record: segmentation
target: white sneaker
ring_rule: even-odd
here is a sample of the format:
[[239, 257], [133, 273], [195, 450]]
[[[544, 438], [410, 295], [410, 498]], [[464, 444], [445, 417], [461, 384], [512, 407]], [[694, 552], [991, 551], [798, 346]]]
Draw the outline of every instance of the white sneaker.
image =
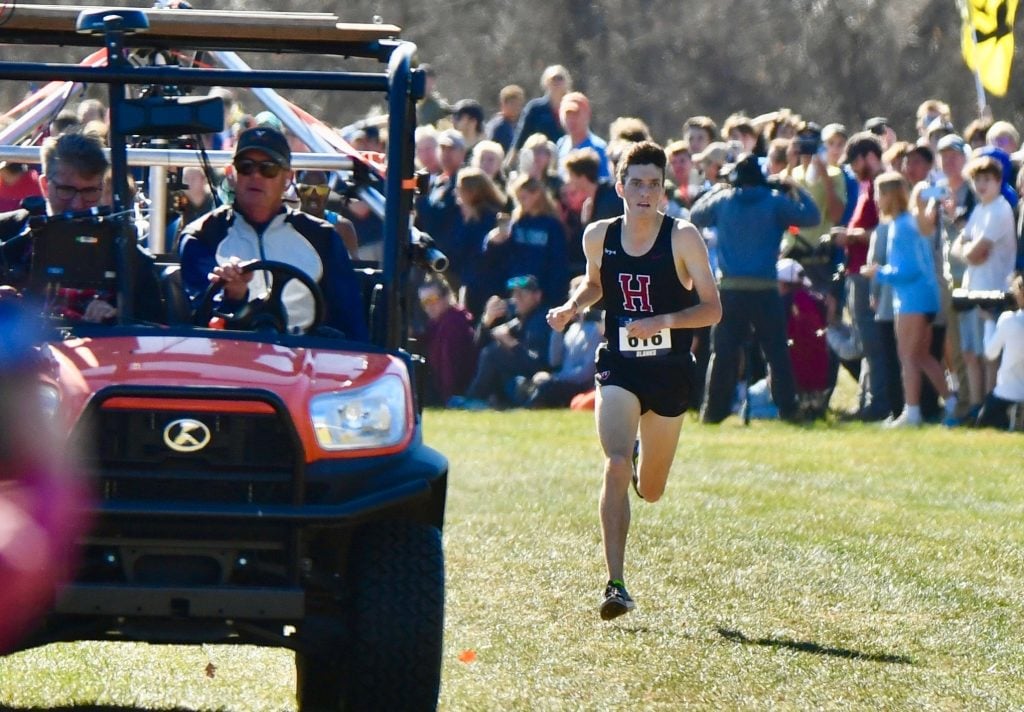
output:
[[912, 417], [904, 410], [896, 419], [886, 420], [881, 426], [886, 429], [892, 429], [914, 427], [920, 427], [923, 421], [920, 416], [916, 417]]

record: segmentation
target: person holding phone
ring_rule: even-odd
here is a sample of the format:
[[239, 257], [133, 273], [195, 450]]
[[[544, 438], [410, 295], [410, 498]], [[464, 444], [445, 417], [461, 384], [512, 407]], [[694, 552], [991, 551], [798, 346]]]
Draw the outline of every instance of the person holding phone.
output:
[[819, 126], [813, 122], [805, 121], [800, 124], [789, 151], [791, 166], [783, 173], [809, 193], [821, 216], [820, 223], [801, 229], [798, 233], [788, 232], [783, 239], [783, 256], [798, 260], [815, 291], [826, 293], [836, 267], [831, 246], [831, 230], [841, 218], [845, 209], [847, 197], [846, 182], [840, 168], [830, 164]]

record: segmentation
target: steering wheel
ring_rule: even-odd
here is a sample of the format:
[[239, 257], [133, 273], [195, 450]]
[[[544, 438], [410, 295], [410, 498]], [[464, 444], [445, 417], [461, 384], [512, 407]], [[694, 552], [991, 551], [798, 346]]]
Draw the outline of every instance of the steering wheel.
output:
[[235, 313], [231, 314], [214, 309], [214, 297], [224, 288], [220, 279], [211, 283], [196, 308], [193, 323], [198, 326], [207, 326], [212, 316], [224, 319], [226, 328], [234, 330], [263, 330], [270, 326], [280, 333], [288, 333], [287, 311], [283, 301], [284, 288], [291, 280], [296, 280], [308, 289], [314, 300], [313, 322], [306, 328], [307, 332], [313, 331], [323, 323], [325, 298], [319, 286], [303, 271], [289, 264], [276, 261], [255, 261], [244, 266], [241, 271], [246, 274], [256, 271], [270, 272], [271, 286], [269, 293], [259, 298], [251, 300]]

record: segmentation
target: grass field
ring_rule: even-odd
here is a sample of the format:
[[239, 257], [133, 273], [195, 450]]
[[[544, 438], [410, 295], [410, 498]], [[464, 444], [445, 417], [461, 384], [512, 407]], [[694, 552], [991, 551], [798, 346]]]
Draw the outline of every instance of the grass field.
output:
[[[426, 413], [426, 439], [450, 456], [451, 473], [446, 531], [448, 588], [442, 710], [908, 709], [981, 710], [1024, 709], [1024, 474], [1024, 438], [1020, 434], [928, 428], [912, 432], [888, 432], [862, 424], [794, 427], [760, 421], [747, 428], [733, 418], [714, 428], [687, 421], [667, 493], [655, 506], [634, 502], [633, 526], [627, 552], [627, 583], [638, 602], [638, 611], [608, 624], [599, 620], [596, 610], [604, 580], [596, 507], [600, 462], [591, 415], [565, 412]], [[292, 657], [288, 652], [219, 646], [190, 648], [87, 643], [26, 652], [0, 660], [0, 704], [9, 708], [294, 710]]]

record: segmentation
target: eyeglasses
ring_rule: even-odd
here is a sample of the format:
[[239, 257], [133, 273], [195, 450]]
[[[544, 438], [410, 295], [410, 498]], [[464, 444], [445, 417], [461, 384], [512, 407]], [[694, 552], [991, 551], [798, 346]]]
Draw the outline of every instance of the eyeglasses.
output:
[[323, 184], [319, 185], [297, 184], [296, 188], [298, 193], [303, 199], [307, 199], [315, 195], [322, 200], [330, 194], [330, 186]]
[[273, 161], [256, 161], [249, 159], [242, 159], [233, 162], [235, 169], [241, 176], [252, 176], [257, 170], [263, 178], [276, 178], [284, 169], [281, 165]]
[[76, 196], [80, 195], [84, 203], [95, 203], [101, 198], [103, 189], [100, 187], [92, 187], [78, 188], [74, 186], [54, 183], [52, 185], [55, 195], [63, 201], [73, 201]]
[[441, 301], [441, 296], [437, 294], [427, 294], [420, 298], [420, 302], [424, 307], [428, 307], [433, 305]]

